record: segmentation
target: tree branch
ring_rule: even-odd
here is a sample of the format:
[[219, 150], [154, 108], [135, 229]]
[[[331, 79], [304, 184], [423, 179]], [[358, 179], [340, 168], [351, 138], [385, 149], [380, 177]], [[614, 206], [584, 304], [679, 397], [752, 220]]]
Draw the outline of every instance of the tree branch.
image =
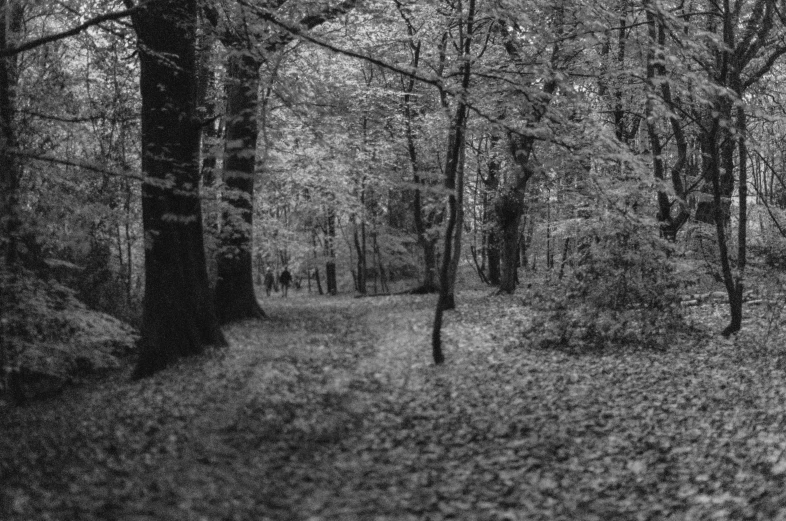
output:
[[127, 178], [141, 181], [145, 181], [145, 177], [125, 171], [109, 170], [96, 165], [80, 161], [68, 160], [46, 155], [42, 155], [17, 149], [6, 149], [4, 152], [15, 156], [29, 159], [42, 161], [55, 164], [74, 167], [114, 177]]
[[95, 17], [71, 29], [34, 39], [21, 44], [6, 48], [0, 50], [0, 58], [9, 57], [47, 44], [79, 34], [88, 28], [109, 21], [116, 20], [130, 16], [139, 10], [145, 3], [126, 10], [108, 13]]

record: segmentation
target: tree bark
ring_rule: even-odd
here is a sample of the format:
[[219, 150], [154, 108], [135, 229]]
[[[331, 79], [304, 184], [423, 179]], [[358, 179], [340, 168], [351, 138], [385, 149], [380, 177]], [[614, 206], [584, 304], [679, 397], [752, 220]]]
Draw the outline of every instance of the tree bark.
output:
[[456, 182], [456, 223], [453, 240], [453, 250], [450, 261], [448, 280], [448, 296], [447, 300], [452, 306], [446, 309], [451, 309], [455, 308], [455, 289], [462, 248], [462, 236], [464, 221], [464, 175], [465, 147], [462, 143], [459, 153], [459, 163], [457, 167]]
[[519, 230], [521, 218], [523, 211], [523, 194], [511, 190], [500, 195], [495, 203], [495, 211], [497, 218], [497, 224], [500, 234], [500, 275], [499, 286], [500, 292], [513, 293], [516, 287], [519, 250]]
[[[445, 309], [455, 309], [455, 301], [454, 296], [450, 291], [450, 269], [452, 261], [454, 228], [462, 223], [457, 223], [457, 196], [455, 191], [457, 187], [457, 176], [463, 173], [460, 164], [464, 145], [468, 112], [468, 107], [464, 97], [460, 97], [452, 120], [448, 140], [445, 169], [445, 188], [449, 191], [448, 202], [448, 217], [446, 227], [444, 243], [444, 252], [440, 272], [440, 290], [432, 331], [432, 356], [435, 364], [440, 365], [445, 361], [441, 343], [441, 328]], [[470, 51], [473, 33], [475, 12], [475, 0], [469, 0], [465, 29], [460, 46], [463, 61], [462, 68], [462, 91], [466, 94], [469, 88], [471, 73]]]
[[[21, 169], [18, 159], [8, 151], [17, 147], [17, 138], [15, 127], [17, 71], [17, 55], [0, 58], [0, 261], [9, 269], [18, 262], [18, 233], [21, 225], [19, 213], [19, 196]], [[14, 45], [22, 24], [23, 6], [16, 0], [0, 0], [0, 49], [4, 50]]]
[[219, 319], [223, 323], [266, 316], [256, 297], [253, 280], [252, 249], [254, 186], [256, 151], [258, 132], [256, 113], [259, 102], [259, 68], [262, 63], [247, 50], [235, 48], [229, 55], [227, 70], [226, 136], [223, 169], [224, 184], [221, 238], [217, 260], [217, 279], [215, 293], [215, 301]]
[[201, 353], [206, 345], [226, 345], [209, 293], [203, 238], [202, 217], [199, 193], [199, 145], [200, 123], [196, 113], [196, 80], [195, 35], [197, 20], [196, 0], [161, 0], [144, 4], [133, 19], [137, 34], [141, 69], [140, 86], [142, 101], [142, 168], [146, 179], [142, 186], [142, 208], [145, 239], [145, 291], [139, 357], [135, 371], [137, 377], [148, 376], [183, 357]]

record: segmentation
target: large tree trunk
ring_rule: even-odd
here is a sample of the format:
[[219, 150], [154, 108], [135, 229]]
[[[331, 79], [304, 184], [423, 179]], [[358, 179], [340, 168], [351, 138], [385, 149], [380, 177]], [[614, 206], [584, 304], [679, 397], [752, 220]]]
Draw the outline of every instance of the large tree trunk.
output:
[[[18, 211], [21, 168], [18, 160], [10, 151], [18, 146], [14, 122], [16, 110], [15, 105], [15, 93], [17, 81], [17, 55], [0, 59], [0, 261], [9, 269], [18, 262], [18, 233], [20, 226], [20, 217]], [[21, 28], [23, 11], [20, 2], [11, 0], [0, 0], [0, 49], [5, 49], [13, 44]]]
[[196, 114], [195, 33], [197, 21], [195, 0], [162, 0], [146, 4], [134, 17], [141, 68], [140, 86], [142, 99], [142, 168], [146, 179], [142, 187], [143, 227], [146, 239], [145, 258], [145, 291], [139, 357], [135, 372], [137, 378], [150, 375], [184, 356], [198, 354], [208, 345], [225, 345], [209, 292], [203, 240], [202, 216], [199, 192], [199, 142], [200, 124]]
[[215, 292], [215, 301], [219, 319], [223, 323], [252, 318], [262, 318], [264, 314], [256, 298], [253, 281], [252, 252], [254, 185], [254, 174], [258, 131], [256, 114], [258, 103], [260, 62], [246, 50], [236, 49], [231, 52], [228, 62], [227, 79], [226, 139], [223, 167], [224, 189], [223, 199], [222, 226], [217, 262], [217, 280]]
[[218, 96], [214, 70], [215, 66], [212, 49], [216, 40], [214, 30], [204, 29], [198, 41], [198, 98], [197, 105], [200, 116], [210, 123], [201, 127], [201, 190], [203, 206], [203, 224], [205, 235], [208, 275], [210, 286], [215, 287], [217, 276], [216, 247], [220, 224], [220, 205], [215, 196], [217, 187], [216, 177], [218, 148], [222, 134], [222, 119], [216, 117]]

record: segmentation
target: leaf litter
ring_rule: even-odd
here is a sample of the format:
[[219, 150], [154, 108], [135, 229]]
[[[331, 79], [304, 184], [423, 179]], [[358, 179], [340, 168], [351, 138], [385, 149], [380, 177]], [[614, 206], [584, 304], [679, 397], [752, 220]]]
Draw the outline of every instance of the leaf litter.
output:
[[127, 371], [89, 387], [69, 390], [63, 397], [16, 409], [5, 408], [0, 432], [0, 513], [4, 519], [178, 519], [487, 519], [491, 520], [544, 519], [786, 519], [786, 391], [777, 337], [764, 349], [753, 328], [730, 341], [710, 334], [724, 318], [707, 305], [690, 309], [699, 333], [663, 351], [621, 350], [584, 356], [533, 346], [525, 335], [544, 315], [520, 296], [490, 296], [484, 291], [460, 293], [458, 310], [448, 313], [444, 336], [448, 362], [439, 368], [431, 365], [429, 342], [434, 296], [320, 299], [303, 297], [266, 302], [270, 320], [238, 324], [228, 331], [231, 347], [187, 362], [141, 382], [129, 381]]

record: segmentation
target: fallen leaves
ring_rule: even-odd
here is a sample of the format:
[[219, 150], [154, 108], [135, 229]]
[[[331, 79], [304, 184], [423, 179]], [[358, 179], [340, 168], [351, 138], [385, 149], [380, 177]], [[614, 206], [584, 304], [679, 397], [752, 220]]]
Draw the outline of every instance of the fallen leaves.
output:
[[[786, 502], [783, 485], [786, 474], [786, 389], [783, 372], [764, 350], [745, 357], [745, 338], [720, 343], [708, 334], [662, 352], [618, 352], [579, 356], [512, 343], [542, 316], [515, 297], [491, 297], [481, 291], [461, 294], [457, 311], [448, 314], [445, 333], [448, 362], [438, 369], [429, 364], [428, 330], [433, 302], [429, 296], [368, 299], [296, 299], [268, 305], [271, 320], [242, 324], [230, 331], [231, 349], [186, 363], [140, 383], [119, 379], [24, 409], [5, 409], [0, 434], [0, 512], [10, 520], [33, 518], [126, 519], [503, 519], [769, 519], [778, 516]], [[690, 308], [703, 321], [724, 320], [705, 307]]]

